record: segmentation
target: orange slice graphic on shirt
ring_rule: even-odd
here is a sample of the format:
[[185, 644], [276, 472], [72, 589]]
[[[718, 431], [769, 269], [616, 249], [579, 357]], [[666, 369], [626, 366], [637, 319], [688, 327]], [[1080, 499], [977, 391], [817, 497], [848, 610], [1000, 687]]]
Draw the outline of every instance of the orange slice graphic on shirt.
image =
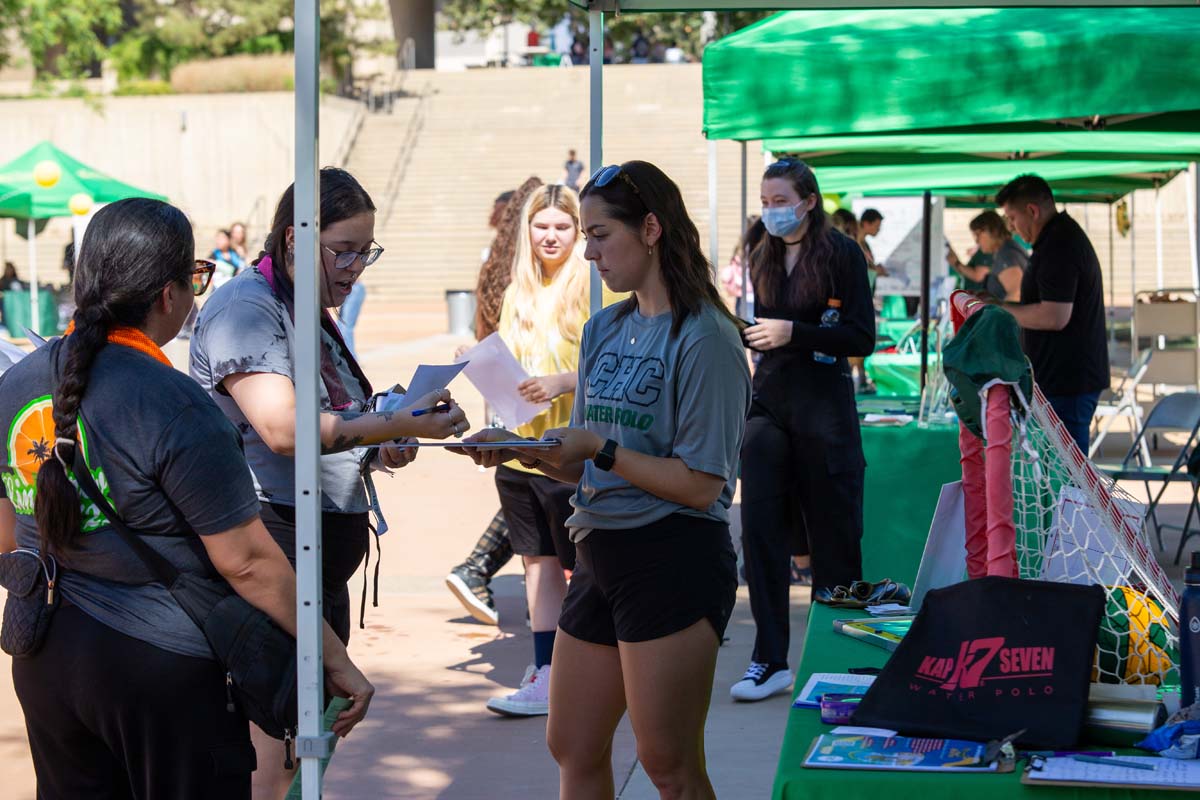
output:
[[48, 397], [29, 404], [14, 420], [10, 428], [9, 445], [9, 453], [10, 465], [15, 468], [29, 486], [36, 485], [37, 474], [42, 464], [53, 456], [53, 447], [55, 440], [52, 401]]

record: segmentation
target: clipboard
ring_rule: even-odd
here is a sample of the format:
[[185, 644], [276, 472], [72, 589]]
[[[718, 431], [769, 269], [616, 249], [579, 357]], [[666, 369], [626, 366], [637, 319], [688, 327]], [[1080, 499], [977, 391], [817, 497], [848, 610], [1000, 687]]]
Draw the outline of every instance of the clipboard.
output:
[[[1156, 757], [1117, 756], [1117, 760], [1152, 760], [1167, 769], [1161, 771], [1133, 770], [1127, 768], [1107, 767], [1090, 763], [1083, 764], [1064, 757], [1044, 759], [1044, 763], [1049, 764], [1052, 768], [1057, 765], [1048, 762], [1071, 762], [1080, 769], [1072, 771], [1087, 772], [1087, 779], [1038, 779], [1033, 774], [1044, 772], [1045, 767], [1036, 770], [1032, 762], [1022, 772], [1021, 783], [1026, 786], [1041, 787], [1121, 788], [1133, 790], [1197, 791], [1200, 787], [1200, 761], [1186, 761]], [[1106, 780], [1102, 777], [1109, 769], [1114, 776], [1124, 774], [1132, 776], [1133, 780], [1126, 779]]]

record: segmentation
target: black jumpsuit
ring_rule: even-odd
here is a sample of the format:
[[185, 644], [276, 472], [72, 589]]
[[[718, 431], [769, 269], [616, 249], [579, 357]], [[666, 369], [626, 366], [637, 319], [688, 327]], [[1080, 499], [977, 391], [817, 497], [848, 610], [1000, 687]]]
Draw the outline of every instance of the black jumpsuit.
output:
[[[818, 327], [829, 298], [820, 298], [803, 307], [766, 304], [756, 286], [757, 318], [792, 320], [795, 326], [790, 344], [764, 352], [753, 379], [753, 396], [742, 452], [741, 515], [745, 571], [757, 633], [753, 661], [770, 664], [788, 663], [790, 559], [796, 537], [807, 535], [811, 555], [814, 588], [847, 584], [862, 577], [860, 544], [863, 525], [863, 485], [865, 465], [848, 357], [870, 355], [875, 343], [875, 322], [865, 259], [857, 243], [839, 233], [832, 231], [834, 255], [830, 266], [831, 296], [841, 300], [840, 323], [831, 329]], [[813, 357], [814, 350], [837, 357], [834, 364], [818, 363]], [[801, 279], [795, 271], [788, 280]]]

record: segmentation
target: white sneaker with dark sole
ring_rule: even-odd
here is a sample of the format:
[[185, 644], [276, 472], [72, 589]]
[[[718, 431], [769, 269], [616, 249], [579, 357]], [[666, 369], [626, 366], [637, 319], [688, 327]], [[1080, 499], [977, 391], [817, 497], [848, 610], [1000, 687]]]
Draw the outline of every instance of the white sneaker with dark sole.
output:
[[536, 670], [531, 664], [527, 669], [519, 690], [505, 697], [495, 697], [488, 700], [487, 709], [503, 716], [520, 717], [549, 715], [549, 693], [550, 665], [546, 664]]
[[485, 624], [498, 625], [498, 613], [491, 599], [487, 583], [480, 577], [470, 574], [460, 568], [456, 568], [448, 574], [445, 580], [446, 585], [472, 617]]
[[792, 673], [785, 667], [774, 667], [758, 662], [751, 662], [743, 678], [731, 687], [730, 694], [734, 701], [750, 702], [762, 700], [777, 694], [789, 691], [795, 681]]

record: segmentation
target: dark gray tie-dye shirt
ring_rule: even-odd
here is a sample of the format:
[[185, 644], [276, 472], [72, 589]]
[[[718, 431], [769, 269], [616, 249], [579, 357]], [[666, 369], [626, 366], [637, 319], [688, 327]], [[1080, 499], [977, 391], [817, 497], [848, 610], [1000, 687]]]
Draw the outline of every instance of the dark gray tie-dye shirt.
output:
[[[294, 326], [283, 304], [257, 269], [246, 270], [217, 290], [200, 311], [191, 343], [191, 374], [239, 430], [259, 497], [266, 502], [295, 506], [294, 458], [273, 452], [254, 429], [236, 402], [219, 386], [227, 376], [243, 373], [272, 373], [294, 379]], [[368, 501], [360, 465], [365, 449], [359, 449], [321, 456], [323, 506], [326, 511], [346, 513], [367, 512]], [[338, 345], [330, 347], [335, 364], [352, 401], [351, 411], [363, 411], [367, 400], [357, 380], [353, 377]], [[333, 410], [323, 384], [317, 381], [321, 388], [320, 408], [324, 411]], [[332, 345], [328, 332], [322, 331], [323, 342]]]

